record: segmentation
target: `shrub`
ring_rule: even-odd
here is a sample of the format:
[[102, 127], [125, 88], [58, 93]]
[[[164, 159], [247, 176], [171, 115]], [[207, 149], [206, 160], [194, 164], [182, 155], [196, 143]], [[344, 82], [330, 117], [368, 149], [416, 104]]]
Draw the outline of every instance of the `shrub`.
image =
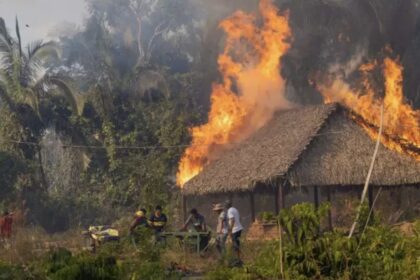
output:
[[166, 280], [168, 275], [165, 272], [165, 270], [163, 266], [158, 262], [154, 262], [144, 261], [146, 262], [141, 262], [141, 264], [140, 265], [136, 267], [135, 271], [132, 272], [131, 275], [130, 279], [137, 280]]
[[217, 267], [217, 268], [211, 271], [206, 274], [205, 279], [210, 280], [228, 280], [226, 279], [233, 280], [248, 280], [255, 279], [252, 275], [242, 268], [233, 268], [221, 267]]
[[115, 257], [111, 255], [101, 254], [96, 256], [89, 253], [83, 253], [74, 257], [69, 251], [62, 249], [58, 249], [58, 250], [51, 252], [44, 262], [43, 266], [49, 279], [66, 280], [80, 280], [84, 279], [99, 280], [110, 280], [119, 279], [119, 268]]
[[260, 220], [264, 223], [270, 223], [274, 222], [274, 224], [277, 220], [277, 219], [276, 215], [272, 212], [261, 212], [259, 216]]
[[3, 280], [7, 280], [11, 279], [22, 280], [31, 279], [24, 271], [22, 268], [4, 263], [2, 262], [0, 262], [0, 279]]
[[[325, 206], [316, 211], [312, 205], [302, 204], [293, 207], [289, 210], [281, 211], [281, 222], [286, 236], [283, 247], [284, 261], [284, 278], [289, 279], [388, 279], [417, 279], [420, 275], [419, 263], [420, 247], [419, 230], [411, 237], [403, 236], [400, 232], [389, 227], [376, 225], [367, 227], [363, 236], [357, 235], [350, 239], [337, 232], [320, 232], [319, 227], [326, 212]], [[251, 267], [253, 273], [257, 278], [268, 279], [278, 278], [280, 274], [279, 255], [279, 242], [272, 242], [265, 245], [260, 251]]]

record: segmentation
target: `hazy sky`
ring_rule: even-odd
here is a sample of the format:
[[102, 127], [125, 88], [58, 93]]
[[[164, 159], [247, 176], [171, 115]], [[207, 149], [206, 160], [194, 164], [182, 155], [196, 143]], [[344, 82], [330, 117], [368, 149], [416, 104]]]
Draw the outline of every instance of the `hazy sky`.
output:
[[[20, 23], [22, 38], [25, 42], [42, 39], [47, 40], [50, 32], [57, 26], [64, 23], [72, 23], [81, 25], [86, 14], [84, 0], [0, 0], [0, 17], [4, 18], [10, 31], [14, 31], [14, 25], [15, 16], [17, 15]], [[25, 26], [28, 23], [29, 27]]]

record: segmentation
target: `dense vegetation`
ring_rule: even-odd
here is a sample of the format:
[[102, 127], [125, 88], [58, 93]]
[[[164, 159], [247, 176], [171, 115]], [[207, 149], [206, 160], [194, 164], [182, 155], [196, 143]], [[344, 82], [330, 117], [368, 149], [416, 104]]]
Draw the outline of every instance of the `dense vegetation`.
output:
[[[179, 157], [188, 141], [188, 127], [198, 120], [197, 109], [198, 83], [202, 83], [201, 76], [191, 69], [196, 66], [188, 62], [186, 44], [192, 43], [181, 38], [164, 39], [162, 33], [178, 29], [180, 25], [191, 26], [186, 20], [193, 21], [194, 17], [184, 14], [168, 18], [169, 11], [188, 12], [180, 3], [160, 1], [158, 9], [140, 11], [133, 1], [112, 1], [102, 5], [100, 1], [87, 1], [90, 13], [83, 29], [70, 36], [62, 35], [59, 43], [32, 42], [27, 48], [22, 45], [18, 20], [14, 32], [10, 32], [0, 19], [0, 28], [2, 61], [0, 76], [0, 113], [1, 117], [0, 130], [1, 206], [19, 209], [22, 202], [31, 210], [28, 219], [39, 223], [50, 231], [64, 230], [81, 223], [97, 222], [108, 223], [122, 213], [117, 210], [132, 209], [141, 205], [147, 207], [156, 204], [167, 205], [174, 193], [174, 176]], [[134, 36], [144, 28], [142, 37]]]
[[[172, 221], [176, 220], [179, 209], [179, 191], [175, 184], [175, 175], [179, 158], [190, 140], [188, 128], [206, 120], [212, 81], [218, 81], [217, 56], [223, 45], [223, 35], [218, 28], [218, 21], [237, 7], [237, 1], [155, 0], [86, 0], [88, 15], [82, 27], [61, 29], [56, 42], [31, 42], [25, 46], [18, 19], [12, 28], [0, 18], [0, 210], [13, 209], [23, 218], [23, 226], [34, 225], [50, 233], [63, 232], [95, 223], [104, 224], [115, 222], [139, 207], [151, 208], [158, 203], [164, 206]], [[416, 0], [361, 0], [337, 1], [277, 0], [276, 4], [289, 11], [293, 34], [292, 50], [284, 57], [282, 74], [287, 81], [288, 98], [299, 103], [321, 103], [321, 98], [311, 81], [320, 70], [324, 72], [337, 63], [347, 64], [360, 55], [374, 59], [380, 57], [385, 46], [389, 46], [404, 66], [404, 85], [408, 100], [416, 107], [420, 106], [419, 54], [420, 34], [420, 2]], [[283, 227], [283, 276], [287, 279], [419, 279], [420, 230], [418, 221], [408, 236], [393, 228], [374, 222], [350, 240], [342, 232], [321, 231], [325, 208], [316, 211], [309, 205], [303, 204], [284, 211], [279, 217], [267, 216], [268, 221], [279, 218]], [[0, 260], [0, 279], [178, 279], [181, 273], [165, 260], [164, 252], [146, 243], [140, 251], [133, 248], [129, 239], [106, 246], [96, 255], [59, 249], [51, 252], [38, 259], [11, 264]], [[278, 240], [270, 243], [247, 243], [244, 249], [249, 255], [244, 268], [232, 268], [211, 264], [204, 273], [208, 279], [277, 279], [281, 273]], [[243, 1], [247, 8], [254, 7], [255, 1]], [[357, 75], [349, 75], [349, 80], [357, 80]], [[174, 259], [181, 259], [176, 251]], [[29, 247], [29, 241], [21, 246]]]
[[[283, 230], [282, 250], [283, 273], [280, 268], [279, 241], [259, 242], [246, 242], [243, 250], [246, 263], [243, 268], [230, 268], [217, 262], [210, 262], [199, 275], [211, 280], [222, 279], [279, 279], [282, 274], [285, 279], [417, 279], [420, 275], [418, 255], [420, 254], [420, 222], [413, 224], [410, 232], [404, 232], [399, 229], [381, 225], [377, 222], [361, 223], [359, 233], [353, 238], [349, 239], [343, 232], [335, 231], [331, 232], [322, 230], [325, 221], [328, 205], [324, 205], [316, 211], [313, 205], [304, 203], [282, 211], [279, 217]], [[24, 265], [19, 264], [13, 265], [0, 262], [0, 279], [130, 279], [180, 279], [185, 276], [191, 276], [195, 273], [181, 268], [187, 265], [194, 267], [194, 255], [185, 256], [186, 252], [168, 243], [167, 247], [154, 247], [149, 234], [144, 231], [140, 244], [135, 248], [129, 238], [124, 238], [120, 243], [103, 246], [95, 255], [88, 253], [72, 253], [65, 249], [56, 249], [46, 254], [41, 258]], [[215, 253], [212, 247], [206, 254], [207, 263]], [[167, 254], [174, 254], [175, 263], [168, 260]], [[206, 259], [202, 258], [197, 262], [202, 262]], [[366, 221], [366, 214], [361, 220]], [[183, 266], [178, 262], [185, 262]]]
[[[243, 4], [245, 9], [255, 8], [256, 1], [231, 2], [228, 6], [222, 1], [216, 1], [210, 5], [204, 1], [121, 0], [113, 1], [87, 0], [88, 16], [81, 28], [71, 27], [57, 29], [58, 42], [31, 42], [25, 47], [17, 19], [13, 29], [0, 20], [0, 48], [1, 56], [0, 79], [0, 208], [29, 208], [28, 221], [40, 224], [50, 231], [65, 230], [79, 224], [85, 225], [92, 222], [105, 223], [140, 205], [147, 207], [159, 203], [167, 206], [167, 210], [174, 211], [177, 203], [174, 178], [179, 158], [189, 141], [188, 127], [205, 121], [212, 81], [217, 81], [217, 56], [223, 46], [223, 34], [218, 28], [218, 21]], [[282, 74], [287, 81], [288, 95], [292, 100], [304, 103], [320, 102], [320, 97], [310, 80], [320, 71], [324, 72], [337, 63], [346, 63], [363, 54], [367, 57], [377, 58], [385, 46], [389, 46], [400, 57], [405, 69], [404, 81], [409, 100], [416, 106], [420, 101], [418, 88], [416, 47], [418, 43], [418, 25], [420, 13], [416, 0], [405, 1], [393, 0], [391, 4], [384, 5], [375, 0], [349, 1], [340, 4], [335, 1], [283, 1], [276, 1], [281, 9], [289, 9], [293, 38], [292, 51], [284, 57]], [[399, 20], [401, 14], [405, 14], [404, 21]], [[357, 79], [350, 74], [349, 79]]]

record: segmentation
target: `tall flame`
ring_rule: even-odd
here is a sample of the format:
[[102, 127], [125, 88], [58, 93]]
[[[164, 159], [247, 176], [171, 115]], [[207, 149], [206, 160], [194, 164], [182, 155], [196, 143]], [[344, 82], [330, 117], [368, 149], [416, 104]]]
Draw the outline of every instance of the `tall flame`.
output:
[[362, 72], [364, 89], [360, 91], [352, 90], [348, 84], [341, 79], [337, 79], [327, 85], [320, 85], [319, 89], [323, 95], [327, 103], [332, 102], [338, 102], [343, 104], [352, 110], [364, 120], [362, 122], [359, 118], [359, 123], [367, 132], [372, 138], [376, 138], [380, 121], [380, 109], [383, 102], [384, 108], [384, 120], [383, 124], [384, 134], [388, 137], [382, 137], [382, 143], [387, 147], [398, 152], [407, 154], [420, 161], [420, 111], [413, 109], [410, 105], [405, 102], [403, 92], [403, 68], [399, 61], [389, 58], [385, 58], [383, 62], [383, 73], [385, 81], [385, 94], [383, 99], [375, 97], [375, 91], [366, 78], [367, 74], [378, 66], [377, 62], [362, 65], [359, 70]]
[[238, 142], [246, 138], [266, 123], [272, 116], [275, 111], [281, 108], [286, 108], [291, 106], [284, 96], [284, 81], [280, 75], [281, 58], [290, 47], [288, 40], [292, 37], [288, 21], [288, 15], [279, 15], [278, 11], [270, 0], [261, 0], [259, 7], [262, 21], [261, 27], [257, 25], [257, 16], [239, 11], [235, 13], [229, 18], [221, 22], [220, 26], [227, 34], [225, 50], [218, 58], [219, 70], [223, 78], [221, 83], [214, 83], [211, 98], [211, 107], [206, 124], [191, 129], [192, 139], [192, 144], [185, 152], [179, 164], [179, 170], [177, 174], [177, 184], [182, 187], [185, 183], [202, 171], [203, 167], [210, 161], [214, 159], [232, 143]]

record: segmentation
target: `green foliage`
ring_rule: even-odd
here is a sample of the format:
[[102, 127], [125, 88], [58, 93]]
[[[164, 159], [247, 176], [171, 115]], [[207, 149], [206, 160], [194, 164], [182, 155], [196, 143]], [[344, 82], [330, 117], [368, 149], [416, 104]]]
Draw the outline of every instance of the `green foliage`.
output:
[[[2, 20], [0, 28], [0, 47], [5, 59], [0, 70], [0, 97], [2, 101], [0, 131], [0, 151], [8, 154], [22, 164], [28, 174], [20, 175], [10, 171], [4, 190], [9, 200], [15, 197], [28, 200], [28, 205], [31, 209], [29, 218], [50, 231], [66, 230], [74, 224], [111, 223], [116, 216], [138, 206], [151, 207], [157, 204], [168, 205], [174, 193], [174, 177], [179, 159], [189, 140], [188, 128], [197, 118], [197, 113], [191, 107], [202, 90], [200, 73], [189, 71], [191, 66], [190, 55], [198, 55], [189, 43], [199, 37], [194, 36], [186, 40], [178, 38], [163, 40], [165, 32], [181, 26], [188, 29], [195, 28], [192, 24], [193, 14], [185, 15], [191, 9], [183, 9], [186, 3], [178, 0], [170, 3], [159, 1], [154, 9], [146, 5], [142, 11], [136, 9], [139, 1], [120, 0], [115, 2], [88, 1], [87, 6], [91, 12], [84, 29], [68, 38], [61, 38], [61, 61], [52, 58], [58, 58], [58, 45], [38, 42], [30, 45], [27, 49], [22, 49], [19, 27], [16, 23], [16, 39], [9, 33]], [[104, 148], [79, 148], [74, 151], [78, 173], [77, 184], [63, 183], [58, 187], [46, 180], [52, 176], [60, 177], [61, 170], [47, 171], [48, 166], [54, 166], [56, 158], [42, 158], [42, 148], [32, 145], [18, 145], [9, 141], [42, 143], [44, 133], [51, 129], [66, 145], [89, 146], [103, 146]], [[75, 97], [67, 77], [72, 77], [83, 94]], [[139, 28], [164, 28], [155, 35], [147, 31], [138, 39]], [[45, 66], [45, 74], [34, 83], [35, 70]], [[165, 58], [154, 52], [158, 48], [166, 52]], [[139, 147], [134, 149], [120, 149], [121, 146]], [[83, 106], [79, 116], [77, 105]], [[172, 10], [170, 19], [165, 11]], [[111, 28], [122, 32], [110, 32]]]
[[277, 219], [278, 219], [274, 213], [272, 212], [261, 212], [259, 216], [260, 220], [264, 223], [277, 223]]
[[119, 270], [116, 259], [115, 257], [106, 255], [92, 256], [88, 254], [83, 254], [76, 257], [72, 257], [60, 252], [58, 257], [54, 252], [50, 264], [49, 272], [48, 274], [50, 279], [65, 280], [80, 280], [84, 279], [101, 280], [108, 280], [119, 279]]
[[[165, 269], [160, 260], [159, 249], [152, 245], [151, 239], [144, 239], [145, 242], [134, 247], [130, 240], [124, 238], [121, 242], [105, 244], [99, 248], [97, 253], [93, 254], [86, 252], [75, 255], [65, 249], [58, 249], [49, 253], [45, 259], [35, 264], [37, 275], [43, 275], [38, 279], [77, 280], [91, 279], [106, 280], [110, 279], [127, 280], [152, 280], [181, 279], [179, 274]], [[143, 231], [144, 237], [150, 237], [150, 235]], [[8, 266], [7, 274], [13, 268]]]
[[156, 279], [157, 280], [163, 280], [168, 279], [164, 268], [159, 262], [155, 262], [145, 261], [146, 262], [142, 262], [140, 266], [139, 265], [133, 273], [132, 271], [132, 275], [131, 279], [152, 280]]
[[8, 153], [0, 151], [0, 204], [3, 197], [4, 198], [12, 193], [13, 193], [15, 185], [19, 175], [24, 171], [24, 164], [20, 160], [13, 156]]
[[18, 280], [23, 280], [32, 279], [24, 272], [23, 268], [16, 266], [11, 265], [1, 262], [0, 263], [0, 279], [3, 280], [7, 280], [11, 279]]
[[137, 253], [137, 257], [142, 260], [147, 260], [151, 262], [158, 262], [160, 258], [161, 249], [159, 246], [155, 246], [155, 242], [154, 235], [153, 231], [149, 228], [141, 226], [136, 228], [134, 232], [130, 234], [129, 241], [131, 245], [135, 248]]
[[[311, 279], [315, 278], [328, 279], [415, 279], [420, 275], [418, 257], [420, 253], [419, 238], [418, 232], [413, 236], [404, 236], [398, 231], [386, 226], [374, 225], [367, 228], [363, 236], [357, 235], [351, 239], [337, 232], [320, 232], [319, 228], [329, 206], [321, 206], [319, 210], [315, 210], [311, 204], [300, 204], [282, 212], [280, 216], [286, 239], [283, 244], [284, 274], [285, 279]], [[279, 277], [280, 273], [279, 254], [279, 245], [277, 241], [268, 244], [262, 248], [251, 267], [252, 273], [264, 279], [271, 279]]]
[[290, 209], [285, 209], [281, 211], [280, 216], [280, 220], [281, 224], [284, 229], [286, 236], [291, 243], [299, 246], [304, 244], [304, 242], [312, 240], [317, 236], [320, 229], [321, 223], [321, 219], [325, 217], [328, 212], [329, 204], [323, 204], [317, 209], [315, 209], [314, 205], [310, 203], [303, 203], [292, 206]]
[[420, 237], [418, 233], [414, 236], [410, 237], [403, 237], [400, 232], [384, 226], [376, 226], [367, 229], [364, 236], [359, 241], [359, 247], [354, 258], [354, 263], [351, 268], [351, 274], [360, 279], [371, 279], [375, 277], [379, 279], [414, 279], [420, 276], [419, 263], [418, 257], [420, 254], [420, 247], [419, 245]]
[[234, 280], [245, 280], [250, 279], [248, 280], [254, 279], [251, 274], [250, 274], [245, 270], [247, 269], [239, 268], [234, 268], [220, 267], [216, 267], [215, 269], [207, 273], [205, 279], [210, 280], [227, 280], [225, 279]]

